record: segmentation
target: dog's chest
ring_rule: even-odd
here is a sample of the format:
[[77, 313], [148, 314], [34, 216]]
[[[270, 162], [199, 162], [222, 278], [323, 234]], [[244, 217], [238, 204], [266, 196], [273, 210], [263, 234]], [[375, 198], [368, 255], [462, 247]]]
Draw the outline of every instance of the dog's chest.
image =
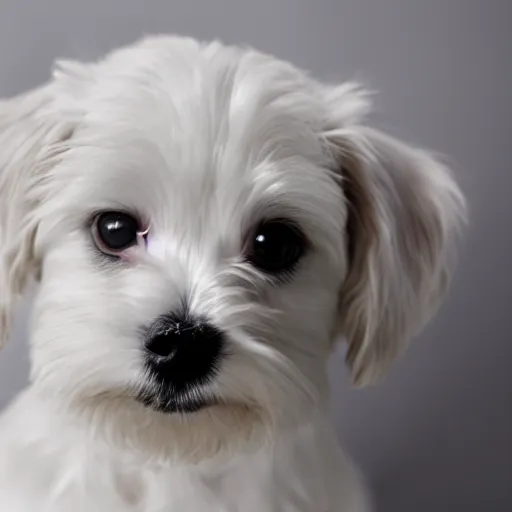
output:
[[146, 471], [139, 481], [127, 475], [118, 479], [117, 494], [129, 510], [135, 512], [245, 512], [286, 512], [312, 510], [307, 501], [313, 496], [300, 496], [291, 484], [282, 481], [269, 462], [256, 455], [251, 461], [247, 460], [219, 471], [198, 471], [186, 469], [174, 469], [155, 471]]
[[228, 463], [210, 464], [206, 466], [140, 466], [115, 463], [114, 465], [94, 464], [63, 489], [58, 499], [59, 507], [50, 512], [92, 512], [210, 512], [333, 512], [346, 509], [333, 508], [334, 503], [342, 504], [337, 496], [339, 487], [330, 486], [328, 480], [333, 475], [326, 475], [324, 465], [317, 466], [320, 459], [304, 461], [298, 450], [282, 452], [274, 446], [274, 450], [263, 450], [258, 453], [237, 458]]
[[183, 468], [175, 467], [144, 471], [142, 478], [136, 482], [134, 473], [118, 480], [118, 494], [123, 497], [126, 511], [136, 512], [361, 512], [366, 509], [363, 490], [352, 467], [341, 459], [334, 444], [330, 453], [320, 449], [322, 443], [286, 443], [273, 446], [272, 450], [263, 450], [258, 453], [237, 458], [230, 463], [198, 468]]
[[[75, 481], [70, 481], [58, 491], [48, 512], [92, 512], [192, 512], [299, 512], [316, 510], [309, 501], [312, 497], [305, 488], [303, 494], [281, 480], [269, 467], [265, 473], [264, 468], [257, 460], [253, 466], [236, 466], [225, 471], [208, 473], [181, 469], [146, 469], [132, 470], [101, 476], [99, 469], [94, 479], [83, 475]], [[295, 478], [291, 475], [290, 484]]]

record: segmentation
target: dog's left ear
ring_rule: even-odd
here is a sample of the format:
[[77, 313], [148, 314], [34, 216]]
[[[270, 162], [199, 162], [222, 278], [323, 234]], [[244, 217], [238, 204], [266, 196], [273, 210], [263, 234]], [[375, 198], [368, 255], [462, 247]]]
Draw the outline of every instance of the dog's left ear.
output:
[[0, 347], [4, 344], [9, 335], [14, 307], [31, 277], [37, 277], [38, 263], [33, 253], [33, 243], [38, 224], [37, 206], [45, 201], [44, 186], [52, 169], [67, 149], [69, 141], [81, 115], [76, 98], [83, 86], [86, 68], [77, 64], [65, 63], [56, 69], [53, 82], [12, 99], [0, 100]]
[[364, 91], [345, 86], [329, 92], [326, 98], [332, 118], [324, 136], [334, 154], [348, 208], [346, 231], [349, 270], [340, 293], [339, 332], [348, 342], [347, 361], [351, 369], [354, 384], [361, 385], [371, 383], [385, 373], [389, 366], [404, 349], [408, 341], [418, 333], [435, 312], [449, 285], [455, 236], [465, 220], [465, 201], [449, 170], [436, 158], [427, 152], [411, 146], [365, 125], [364, 116], [369, 105]]

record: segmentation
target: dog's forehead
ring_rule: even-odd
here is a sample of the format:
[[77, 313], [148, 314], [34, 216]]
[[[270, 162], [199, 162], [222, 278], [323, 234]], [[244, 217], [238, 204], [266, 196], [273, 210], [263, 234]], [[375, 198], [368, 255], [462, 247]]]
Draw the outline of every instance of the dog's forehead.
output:
[[271, 155], [282, 158], [291, 155], [311, 157], [319, 149], [316, 141], [322, 120], [321, 104], [315, 96], [313, 86], [302, 73], [288, 64], [260, 53], [214, 44], [203, 46], [179, 40], [164, 45], [135, 47], [115, 54], [102, 65], [88, 101], [87, 122], [109, 132], [102, 137], [137, 138], [155, 146], [166, 159], [181, 160], [183, 170], [207, 170], [213, 165], [227, 167], [236, 165], [240, 171], [243, 167], [233, 159], [237, 156], [242, 162], [265, 158]]
[[240, 204], [293, 195], [301, 191], [314, 194], [314, 184], [329, 180], [321, 171], [329, 161], [319, 135], [321, 112], [311, 85], [300, 72], [287, 64], [257, 53], [216, 45], [180, 45], [126, 50], [108, 59], [98, 73], [95, 85], [86, 101], [87, 113], [84, 126], [77, 131], [73, 153], [83, 162], [91, 162], [81, 179], [98, 184], [84, 189], [101, 189], [102, 196], [116, 194], [111, 200], [136, 202], [139, 195], [169, 206], [170, 197], [174, 208], [204, 208], [213, 203], [222, 204], [224, 211], [240, 211]]

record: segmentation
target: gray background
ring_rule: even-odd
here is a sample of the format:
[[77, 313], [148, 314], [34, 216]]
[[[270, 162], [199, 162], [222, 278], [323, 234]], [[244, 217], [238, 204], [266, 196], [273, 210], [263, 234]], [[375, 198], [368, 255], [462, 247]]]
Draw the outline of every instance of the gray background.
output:
[[[54, 57], [93, 58], [121, 43], [127, 43], [145, 33], [173, 32], [252, 45], [278, 55], [314, 72], [318, 77], [335, 81], [360, 76], [381, 92], [377, 98], [380, 118], [396, 133], [449, 155], [471, 205], [471, 228], [463, 248], [461, 260], [451, 296], [442, 311], [381, 387], [365, 391], [351, 391], [340, 358], [333, 362], [336, 421], [346, 446], [369, 476], [380, 512], [475, 511], [496, 512], [512, 510], [512, 463], [512, 385], [509, 366], [512, 355], [511, 317], [512, 291], [509, 267], [512, 233], [509, 223], [512, 176], [510, 165], [512, 102], [512, 0], [218, 0], [156, 1], [128, 0], [40, 0], [28, 1], [0, 0], [0, 96], [16, 93], [45, 80]], [[27, 359], [22, 321], [13, 341], [0, 357], [0, 406], [4, 405], [26, 381]]]

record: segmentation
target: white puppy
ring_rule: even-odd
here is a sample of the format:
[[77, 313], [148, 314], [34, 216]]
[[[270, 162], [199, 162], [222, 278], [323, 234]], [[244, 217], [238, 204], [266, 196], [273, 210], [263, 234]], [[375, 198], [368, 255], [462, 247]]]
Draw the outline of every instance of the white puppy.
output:
[[337, 339], [347, 340], [347, 361], [357, 386], [376, 381], [434, 312], [448, 285], [452, 242], [464, 216], [464, 199], [446, 168], [433, 157], [366, 126], [369, 103], [367, 92], [355, 84], [323, 86], [289, 64], [250, 50], [174, 37], [155, 37], [117, 51], [95, 64], [60, 63], [50, 84], [0, 104], [0, 330], [3, 342], [7, 338], [14, 306], [28, 283], [34, 279], [39, 287], [31, 327], [31, 384], [3, 414], [0, 424], [0, 510], [7, 512], [362, 512], [369, 506], [359, 474], [339, 448], [329, 420], [326, 362]]

